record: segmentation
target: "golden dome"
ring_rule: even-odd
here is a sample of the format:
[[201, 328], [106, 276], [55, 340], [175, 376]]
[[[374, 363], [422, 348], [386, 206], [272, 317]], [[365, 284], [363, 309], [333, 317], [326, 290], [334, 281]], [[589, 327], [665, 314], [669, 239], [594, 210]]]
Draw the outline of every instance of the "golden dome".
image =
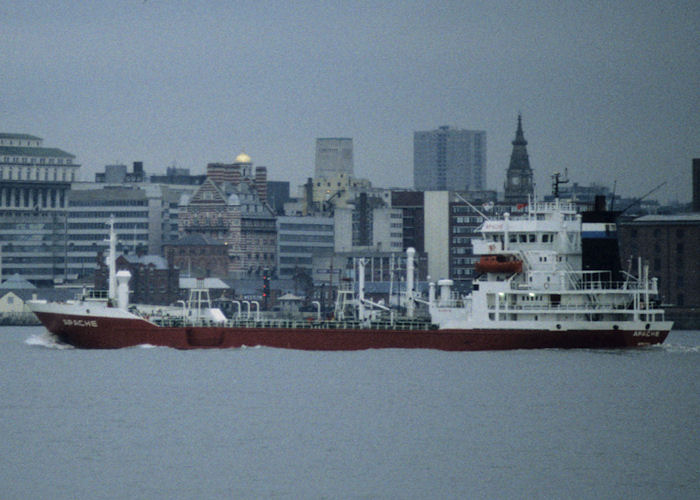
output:
[[244, 153], [240, 153], [237, 157], [236, 156], [235, 163], [251, 163], [251, 157]]

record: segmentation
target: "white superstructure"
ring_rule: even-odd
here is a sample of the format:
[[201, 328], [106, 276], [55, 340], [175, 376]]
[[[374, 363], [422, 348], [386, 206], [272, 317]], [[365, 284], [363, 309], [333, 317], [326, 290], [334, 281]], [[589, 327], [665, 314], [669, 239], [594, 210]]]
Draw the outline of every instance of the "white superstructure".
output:
[[581, 217], [576, 211], [574, 205], [557, 200], [549, 203], [532, 203], [526, 215], [511, 218], [507, 213], [502, 220], [486, 220], [480, 228], [481, 237], [472, 241], [474, 254], [482, 258], [475, 268], [482, 274], [474, 282], [474, 290], [467, 296], [453, 296], [448, 286], [441, 286], [440, 298], [428, 301], [432, 320], [441, 328], [571, 330], [661, 330], [670, 328], [671, 322], [664, 322], [664, 312], [652, 302], [658, 291], [656, 278], [649, 279], [647, 267], [638, 262], [636, 276], [628, 274], [623, 281], [614, 281], [609, 270], [583, 271], [581, 249]]

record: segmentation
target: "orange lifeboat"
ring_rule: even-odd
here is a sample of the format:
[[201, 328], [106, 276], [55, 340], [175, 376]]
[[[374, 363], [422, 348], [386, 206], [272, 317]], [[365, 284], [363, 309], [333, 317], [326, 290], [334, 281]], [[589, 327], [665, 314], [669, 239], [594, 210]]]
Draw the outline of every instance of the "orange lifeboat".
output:
[[482, 256], [479, 262], [475, 264], [475, 270], [479, 273], [518, 273], [522, 272], [522, 261], [518, 260], [511, 256], [497, 255], [489, 255], [485, 256]]

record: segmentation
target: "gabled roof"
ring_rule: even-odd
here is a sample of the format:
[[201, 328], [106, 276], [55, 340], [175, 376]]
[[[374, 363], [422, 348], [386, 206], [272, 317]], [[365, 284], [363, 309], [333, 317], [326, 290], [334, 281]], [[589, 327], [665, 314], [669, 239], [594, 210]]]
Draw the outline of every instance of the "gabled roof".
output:
[[305, 299], [290, 292], [289, 292], [279, 297], [279, 301], [302, 301]]
[[[217, 185], [208, 177], [195, 191], [189, 199], [189, 203], [225, 204], [227, 197]], [[204, 193], [212, 193], [212, 199], [207, 199], [205, 198]]]
[[25, 302], [34, 299], [45, 300], [52, 302], [62, 302], [75, 299], [78, 292], [74, 289], [54, 288], [38, 288], [36, 289], [6, 290], [0, 290], [0, 297], [4, 297], [8, 293], [12, 293], [20, 298]]
[[0, 289], [9, 290], [30, 290], [38, 288], [28, 281], [24, 279], [18, 274], [15, 274], [0, 284]]

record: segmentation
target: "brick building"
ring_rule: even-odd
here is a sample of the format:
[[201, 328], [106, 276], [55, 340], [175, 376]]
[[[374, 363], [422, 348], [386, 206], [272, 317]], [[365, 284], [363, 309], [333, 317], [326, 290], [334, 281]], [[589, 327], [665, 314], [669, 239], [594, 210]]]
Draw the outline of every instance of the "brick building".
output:
[[260, 274], [265, 268], [272, 269], [276, 265], [276, 226], [274, 212], [267, 203], [266, 172], [265, 167], [256, 167], [254, 174], [250, 157], [241, 153], [233, 164], [214, 163], [208, 165], [207, 179], [191, 196], [185, 200], [179, 216], [179, 231], [182, 236], [198, 234], [224, 242], [227, 248], [228, 262], [227, 275], [238, 278]]
[[[116, 260], [116, 270], [128, 270], [131, 274], [129, 286], [131, 292], [129, 302], [159, 305], [167, 305], [175, 303], [180, 297], [179, 280], [179, 269], [169, 265], [163, 257], [153, 255], [131, 256], [120, 255]], [[107, 290], [109, 271], [101, 253], [98, 256], [98, 268], [95, 274], [95, 290]]]
[[226, 277], [228, 273], [228, 245], [224, 242], [199, 233], [191, 233], [180, 239], [163, 245], [163, 253], [169, 264], [179, 268], [182, 275], [194, 277]]
[[700, 213], [686, 213], [673, 215], [647, 215], [620, 224], [620, 239], [622, 267], [627, 270], [629, 260], [641, 256], [649, 265], [650, 276], [659, 278], [659, 292], [662, 303], [669, 305], [669, 318], [677, 322], [677, 328], [696, 327], [700, 324], [700, 242]]

